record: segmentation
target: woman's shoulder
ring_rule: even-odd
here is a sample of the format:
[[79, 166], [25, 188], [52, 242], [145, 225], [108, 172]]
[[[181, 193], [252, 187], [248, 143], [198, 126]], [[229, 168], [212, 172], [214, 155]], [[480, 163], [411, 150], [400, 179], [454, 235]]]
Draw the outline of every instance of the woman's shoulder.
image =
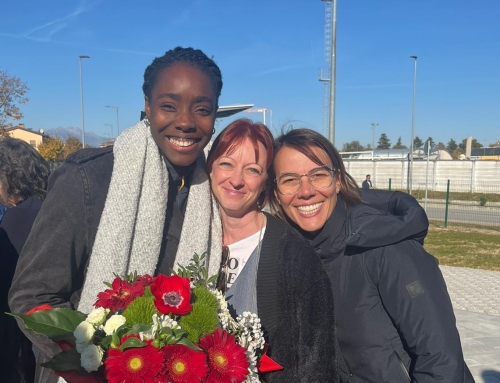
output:
[[267, 219], [266, 234], [267, 235], [273, 238], [273, 240], [288, 248], [303, 249], [310, 251], [313, 247], [310, 243], [310, 241], [305, 238], [298, 232], [293, 228], [285, 222], [274, 216], [268, 213], [265, 213]]

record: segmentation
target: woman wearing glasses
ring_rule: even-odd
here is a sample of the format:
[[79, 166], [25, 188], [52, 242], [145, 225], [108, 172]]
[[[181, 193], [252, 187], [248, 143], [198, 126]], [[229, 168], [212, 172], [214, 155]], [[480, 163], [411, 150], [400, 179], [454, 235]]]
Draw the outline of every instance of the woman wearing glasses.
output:
[[328, 276], [314, 250], [305, 239], [281, 221], [261, 211], [267, 200], [267, 192], [272, 189], [268, 175], [273, 156], [272, 135], [265, 125], [245, 119], [240, 119], [232, 123], [221, 132], [214, 142], [207, 159], [207, 171], [210, 175], [212, 192], [219, 205], [223, 231], [223, 243], [224, 247], [220, 278], [218, 282], [219, 288], [223, 291], [234, 314], [250, 311], [258, 314], [269, 346], [268, 355], [276, 362], [282, 366], [283, 370], [269, 373], [264, 378], [267, 383], [316, 382], [339, 382], [336, 368], [333, 301]]
[[274, 147], [275, 153], [272, 176], [275, 180], [273, 208], [305, 237], [309, 239], [318, 252], [330, 277], [336, 308], [337, 339], [341, 348], [337, 358], [342, 382], [384, 382], [388, 383], [415, 382], [445, 382], [449, 383], [474, 382], [464, 361], [450, 298], [435, 258], [424, 250], [421, 244], [427, 232], [428, 222], [425, 213], [411, 196], [405, 194], [375, 191], [366, 195], [375, 203], [369, 205], [363, 202], [358, 187], [352, 177], [347, 174], [339, 153], [328, 140], [318, 133], [307, 129], [292, 130], [276, 139]]

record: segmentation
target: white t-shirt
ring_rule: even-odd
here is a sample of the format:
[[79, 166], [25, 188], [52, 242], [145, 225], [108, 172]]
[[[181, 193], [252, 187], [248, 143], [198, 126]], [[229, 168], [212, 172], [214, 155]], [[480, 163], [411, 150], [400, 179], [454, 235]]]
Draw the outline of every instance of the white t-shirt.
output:
[[264, 235], [266, 227], [262, 227], [262, 235], [260, 230], [252, 235], [244, 239], [229, 245], [228, 244], [229, 251], [228, 272], [227, 285], [227, 289], [229, 289], [235, 281], [239, 274], [243, 269], [247, 261], [251, 255], [258, 245], [259, 241]]

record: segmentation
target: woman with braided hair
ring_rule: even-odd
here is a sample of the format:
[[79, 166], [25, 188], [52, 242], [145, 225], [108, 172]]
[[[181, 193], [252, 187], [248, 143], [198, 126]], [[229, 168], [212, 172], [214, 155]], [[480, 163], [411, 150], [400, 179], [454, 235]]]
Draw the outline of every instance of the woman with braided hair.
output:
[[[211, 139], [222, 86], [221, 72], [215, 63], [200, 50], [178, 47], [153, 60], [145, 70], [143, 87], [146, 118], [123, 132], [116, 140], [112, 148], [94, 149], [83, 149], [68, 158], [63, 166], [55, 170], [49, 181], [48, 195], [19, 260], [9, 297], [10, 307], [13, 312], [24, 312], [43, 304], [90, 312], [97, 294], [102, 288], [103, 281], [112, 281], [114, 272], [120, 275], [135, 271], [139, 274], [169, 274], [176, 263], [187, 265], [193, 254], [207, 252], [208, 270], [211, 275], [218, 273], [221, 250], [221, 229], [211, 197], [203, 150]], [[30, 333], [30, 337], [40, 351], [41, 362], [60, 351], [54, 343], [37, 337]], [[50, 369], [39, 368], [36, 382], [56, 382], [57, 378]]]

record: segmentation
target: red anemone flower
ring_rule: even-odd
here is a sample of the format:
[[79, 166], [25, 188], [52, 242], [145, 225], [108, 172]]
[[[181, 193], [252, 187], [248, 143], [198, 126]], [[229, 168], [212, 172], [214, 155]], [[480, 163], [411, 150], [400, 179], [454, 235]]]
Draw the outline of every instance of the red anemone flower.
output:
[[154, 282], [150, 287], [151, 291], [155, 298], [154, 303], [158, 311], [159, 311], [163, 314], [167, 314], [171, 313], [177, 315], [184, 315], [191, 311], [192, 307], [190, 303], [191, 295], [190, 282], [188, 278], [182, 277], [175, 275], [168, 277], [161, 274], [155, 278]]
[[128, 282], [117, 277], [112, 283], [112, 288], [99, 293], [97, 296], [97, 302], [93, 305], [97, 308], [100, 307], [107, 308], [113, 311], [126, 309], [129, 304], [137, 297], [141, 296], [144, 292], [144, 288], [142, 284], [136, 284], [130, 285]]
[[207, 356], [210, 371], [205, 382], [208, 383], [239, 383], [244, 381], [249, 373], [248, 369], [249, 365], [248, 359], [246, 355], [246, 349], [236, 343], [234, 336], [229, 335], [225, 330], [216, 329], [213, 334], [208, 334], [200, 340], [199, 346], [204, 350]]
[[183, 345], [175, 344], [176, 345], [165, 346], [163, 350], [165, 358], [165, 365], [167, 372], [168, 382], [175, 383], [198, 383], [203, 381], [209, 371], [205, 353], [193, 350]]
[[[162, 351], [151, 345], [149, 341], [147, 346], [136, 348], [129, 348], [124, 351], [115, 348], [109, 349], [105, 363], [106, 378], [109, 383], [132, 383], [155, 382], [160, 382], [165, 373], [165, 359]], [[121, 339], [121, 344], [125, 341], [128, 336]]]

